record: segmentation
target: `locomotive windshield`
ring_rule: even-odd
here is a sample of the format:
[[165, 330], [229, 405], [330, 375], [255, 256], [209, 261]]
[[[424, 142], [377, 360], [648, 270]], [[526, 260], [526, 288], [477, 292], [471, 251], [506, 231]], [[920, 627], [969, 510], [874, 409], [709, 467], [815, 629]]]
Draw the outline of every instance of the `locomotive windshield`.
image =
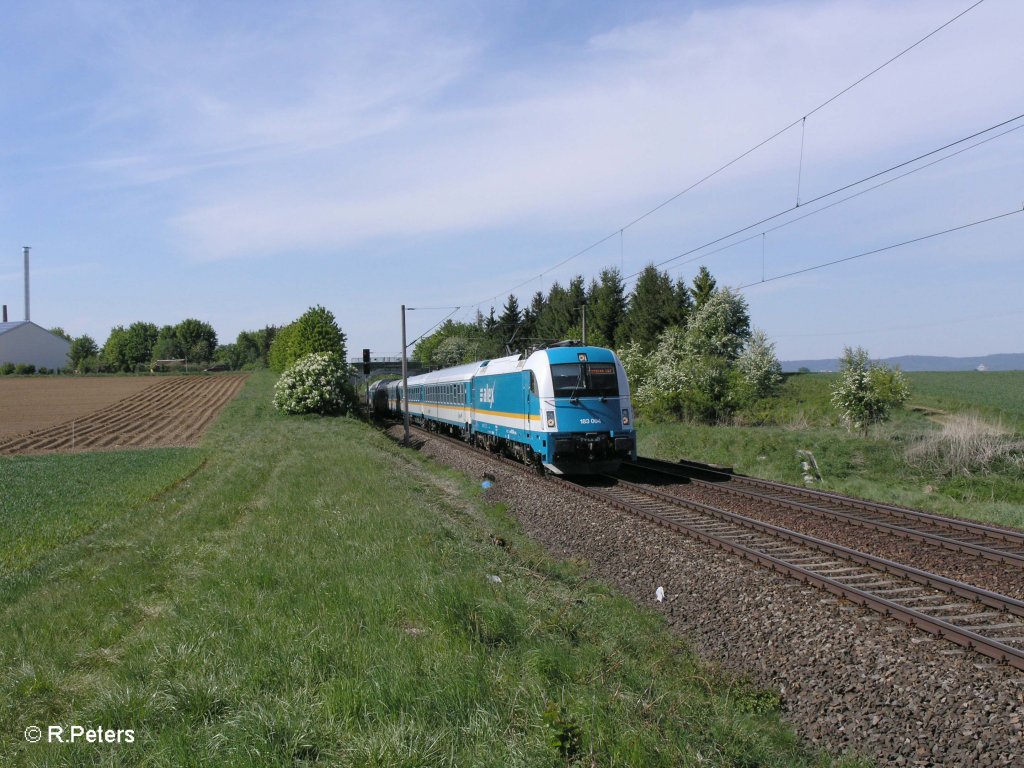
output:
[[617, 397], [619, 393], [615, 366], [611, 363], [567, 363], [551, 365], [555, 397]]

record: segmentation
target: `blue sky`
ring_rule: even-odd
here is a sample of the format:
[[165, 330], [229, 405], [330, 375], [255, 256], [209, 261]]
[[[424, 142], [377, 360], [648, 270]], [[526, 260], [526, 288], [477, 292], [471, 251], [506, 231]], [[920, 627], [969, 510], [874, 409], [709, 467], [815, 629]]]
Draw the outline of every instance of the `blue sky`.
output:
[[[708, 182], [557, 270], [549, 268], [611, 233], [801, 116], [970, 5], [969, 0], [750, 2], [133, 2], [9, 3], [0, 35], [0, 298], [15, 319], [22, 317], [21, 245], [32, 245], [32, 320], [104, 341], [111, 326], [141, 320], [164, 324], [194, 316], [211, 322], [224, 342], [246, 329], [289, 322], [315, 303], [332, 309], [348, 336], [350, 351], [399, 354], [399, 306], [461, 306], [456, 319], [498, 305], [517, 284], [521, 300], [559, 280], [617, 265], [627, 276], [795, 205], [802, 133], [796, 127]], [[756, 325], [766, 330], [783, 359], [837, 356], [844, 344], [861, 344], [877, 356], [908, 354], [964, 355], [1024, 351], [1024, 214], [932, 240], [744, 290]], [[989, 0], [807, 120], [798, 182], [802, 202], [1024, 112], [1024, 5], [1016, 0]], [[811, 217], [716, 253], [701, 252], [664, 264], [674, 277], [690, 278], [705, 263], [722, 284], [742, 285], [1020, 208], [1024, 202], [1024, 131], [1020, 129]], [[413, 338], [448, 312], [421, 309], [408, 317]]]

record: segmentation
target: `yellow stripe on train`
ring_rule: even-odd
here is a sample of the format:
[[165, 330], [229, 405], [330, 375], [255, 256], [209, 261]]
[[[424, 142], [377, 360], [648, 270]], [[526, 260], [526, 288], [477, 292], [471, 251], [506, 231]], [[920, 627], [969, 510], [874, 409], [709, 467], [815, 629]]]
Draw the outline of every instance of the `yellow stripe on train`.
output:
[[[487, 409], [476, 408], [475, 413], [479, 415], [488, 415], [509, 418], [526, 418], [532, 421], [541, 421], [541, 416], [538, 414], [529, 414], [494, 411]], [[460, 411], [470, 411], [469, 407], [465, 405], [454, 405], [437, 403], [433, 403], [425, 401], [412, 401], [410, 405], [413, 407], [419, 406], [421, 410], [427, 408], [433, 408]]]

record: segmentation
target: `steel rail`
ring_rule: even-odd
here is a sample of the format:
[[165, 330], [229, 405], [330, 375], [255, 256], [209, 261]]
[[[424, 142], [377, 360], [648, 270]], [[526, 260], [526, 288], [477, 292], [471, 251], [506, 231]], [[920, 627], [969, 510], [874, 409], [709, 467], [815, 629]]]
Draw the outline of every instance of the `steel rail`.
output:
[[[636, 468], [685, 478], [691, 481], [736, 495], [767, 500], [773, 504], [795, 510], [833, 517], [857, 526], [891, 533], [918, 541], [931, 543], [951, 551], [965, 552], [1006, 564], [1024, 567], [1024, 534], [971, 522], [954, 520], [929, 513], [841, 496], [826, 492], [807, 489], [739, 475], [698, 464], [677, 465], [659, 460], [643, 458], [639, 461]], [[936, 533], [863, 517], [796, 499], [825, 502], [849, 509], [911, 521], [948, 531], [957, 531], [1013, 547], [1010, 551], [990, 545], [954, 538], [942, 533]], [[717, 483], [694, 477], [684, 468], [692, 465], [692, 472], [716, 475], [727, 479], [729, 483]], [[763, 489], [791, 497], [787, 498], [744, 489], [744, 486]]]
[[[631, 504], [599, 491], [562, 480], [583, 494], [668, 528], [685, 534], [804, 582], [900, 621], [1024, 671], [1024, 651], [891, 600], [819, 574], [809, 569], [739, 543], [701, 530], [685, 523]], [[830, 552], [833, 548], [838, 556], [845, 548], [819, 541]], [[998, 598], [1003, 597], [981, 590], [977, 591]], [[979, 601], [987, 603], [987, 598], [979, 594]], [[863, 557], [870, 557], [852, 550], [847, 550]], [[967, 585], [960, 585], [969, 589], [974, 589]], [[936, 581], [942, 577], [932, 576]], [[906, 568], [892, 563], [897, 568]]]
[[635, 492], [677, 507], [681, 507], [753, 530], [852, 561], [879, 571], [899, 576], [943, 592], [986, 604], [990, 607], [1024, 617], [1024, 601], [996, 593], [991, 591], [834, 543], [735, 513], [713, 507], [615, 478], [608, 478]]
[[[561, 488], [586, 496], [762, 565], [892, 618], [1024, 671], [1024, 651], [988, 636], [859, 587], [847, 584], [806, 567], [697, 527], [694, 523], [671, 517], [663, 511], [653, 511], [617, 497], [612, 493], [555, 476], [548, 476], [545, 480]], [[1024, 618], [1024, 602], [967, 584], [776, 526], [614, 478], [607, 478], [619, 487], [669, 506], [669, 514], [674, 509], [687, 511], [803, 548], [819, 552], [885, 575], [902, 578], [917, 585], [913, 589], [925, 588], [975, 604], [979, 603], [1005, 614]], [[511, 459], [476, 448], [456, 438], [423, 430], [429, 436], [440, 438], [470, 452], [482, 454], [523, 472], [530, 472], [530, 468]]]

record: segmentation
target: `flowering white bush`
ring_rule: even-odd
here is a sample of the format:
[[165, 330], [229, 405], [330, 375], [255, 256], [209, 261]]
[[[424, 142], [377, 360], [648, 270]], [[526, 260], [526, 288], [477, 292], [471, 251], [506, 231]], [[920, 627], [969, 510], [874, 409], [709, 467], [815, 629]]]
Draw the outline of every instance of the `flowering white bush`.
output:
[[886, 420], [891, 410], [904, 404], [909, 396], [909, 386], [899, 369], [892, 369], [881, 363], [872, 361], [867, 351], [860, 347], [855, 348], [845, 347], [840, 363], [841, 371], [840, 376], [832, 392], [832, 403], [839, 409], [842, 420], [851, 430], [859, 429], [866, 438], [870, 424]]
[[342, 413], [349, 410], [353, 402], [353, 397], [346, 380], [345, 368], [335, 355], [324, 353], [312, 353], [301, 358], [285, 370], [275, 385], [273, 403], [277, 409], [289, 414], [317, 413], [322, 414]]
[[736, 365], [749, 392], [755, 397], [766, 397], [773, 393], [782, 381], [781, 364], [776, 355], [774, 345], [768, 338], [764, 331], [757, 329], [751, 335], [736, 361]]

